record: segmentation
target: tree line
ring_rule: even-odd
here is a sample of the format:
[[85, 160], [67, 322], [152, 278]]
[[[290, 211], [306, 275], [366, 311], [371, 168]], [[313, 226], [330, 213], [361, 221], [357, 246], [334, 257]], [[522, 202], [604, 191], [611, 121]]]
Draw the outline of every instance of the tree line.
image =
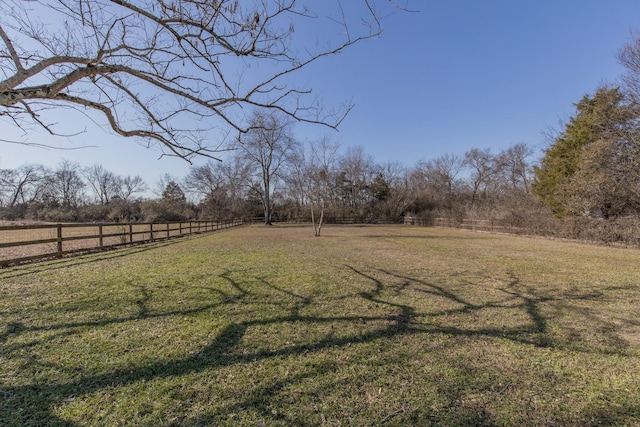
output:
[[601, 86], [593, 95], [585, 95], [576, 105], [576, 112], [558, 133], [539, 159], [530, 145], [517, 143], [495, 153], [489, 148], [472, 148], [462, 155], [446, 154], [408, 166], [395, 162], [378, 162], [361, 146], [342, 147], [328, 137], [302, 144], [294, 134], [294, 122], [285, 115], [274, 112], [255, 112], [251, 118], [251, 129], [238, 137], [224, 161], [209, 159], [206, 163], [191, 167], [185, 177], [162, 176], [155, 186], [156, 197], [143, 197], [151, 188], [138, 176], [118, 176], [98, 164], [86, 166], [64, 160], [53, 170], [40, 165], [26, 164], [16, 169], [0, 169], [0, 215], [5, 219], [25, 219], [55, 221], [171, 221], [199, 219], [263, 218], [266, 225], [275, 220], [308, 219], [313, 221], [318, 235], [324, 217], [359, 217], [370, 221], [393, 220], [408, 214], [426, 223], [432, 217], [491, 219], [522, 228], [543, 217], [598, 217], [606, 219], [640, 215], [640, 150], [637, 140], [640, 112], [637, 93], [628, 86]]
[[204, 164], [192, 166], [185, 177], [162, 176], [153, 186], [154, 197], [145, 197], [152, 187], [139, 176], [119, 176], [98, 164], [87, 166], [64, 160], [51, 170], [42, 165], [26, 164], [16, 169], [0, 169], [0, 215], [7, 220], [24, 219], [54, 221], [162, 221], [193, 219], [216, 219], [262, 217], [266, 223], [297, 218], [358, 217], [370, 220], [396, 219], [403, 215], [466, 215], [472, 211], [479, 215], [503, 209], [521, 210], [535, 202], [531, 192], [533, 149], [525, 144], [517, 144], [494, 154], [490, 149], [472, 149], [463, 155], [448, 154], [407, 167], [399, 162], [378, 162], [360, 146], [341, 147], [329, 138], [303, 143], [295, 138], [292, 121], [281, 115], [256, 113], [253, 118], [254, 128], [238, 139], [233, 151], [222, 161], [210, 159]]
[[[292, 130], [296, 121], [336, 128], [349, 112], [351, 104], [334, 111], [317, 102], [310, 88], [291, 86], [288, 77], [361, 41], [381, 35], [381, 18], [391, 11], [406, 9], [406, 4], [369, 0], [356, 2], [352, 13], [341, 7], [320, 15], [302, 1], [254, 2], [223, 1], [207, 2], [184, 0], [169, 4], [152, 0], [140, 2], [89, 0], [32, 1], [0, 4], [4, 19], [0, 25], [0, 68], [0, 120], [21, 130], [26, 139], [3, 141], [31, 145], [27, 136], [32, 128], [40, 128], [53, 135], [67, 135], [48, 114], [51, 110], [72, 109], [110, 128], [115, 134], [162, 147], [164, 155], [193, 159], [211, 158], [205, 165], [194, 166], [184, 178], [164, 176], [156, 186], [156, 198], [142, 198], [149, 187], [139, 176], [117, 176], [98, 164], [91, 166], [63, 161], [55, 168], [26, 164], [14, 170], [0, 170], [0, 214], [3, 218], [57, 221], [142, 221], [250, 217], [261, 216], [267, 225], [274, 220], [303, 217], [312, 219], [318, 235], [325, 215], [379, 219], [409, 215], [427, 220], [432, 217], [496, 219], [517, 227], [529, 225], [540, 218], [595, 218], [610, 220], [640, 214], [640, 36], [636, 35], [617, 54], [626, 71], [617, 84], [603, 85], [576, 102], [574, 114], [552, 138], [538, 161], [531, 146], [521, 142], [496, 153], [487, 148], [474, 148], [461, 155], [447, 154], [409, 166], [394, 162], [376, 162], [361, 146], [342, 148], [328, 138], [301, 144]], [[321, 46], [295, 36], [297, 28], [310, 28], [323, 22], [336, 26], [338, 37]]]
[[26, 219], [54, 221], [159, 221], [261, 217], [267, 225], [274, 220], [305, 218], [313, 220], [318, 235], [324, 217], [360, 217], [371, 221], [394, 219], [407, 214], [425, 220], [437, 216], [461, 220], [465, 218], [497, 219], [514, 226], [525, 226], [540, 217], [598, 217], [606, 219], [640, 215], [640, 112], [639, 69], [632, 68], [640, 57], [640, 45], [637, 41], [622, 50], [621, 61], [630, 69], [620, 85], [599, 87], [593, 95], [585, 95], [575, 106], [575, 113], [554, 137], [541, 158], [536, 159], [534, 148], [520, 142], [495, 153], [489, 148], [472, 148], [462, 155], [447, 154], [409, 166], [396, 162], [378, 162], [360, 146], [341, 147], [329, 138], [303, 143], [294, 135], [294, 120], [276, 111], [255, 111], [250, 119], [250, 128], [236, 139], [224, 161], [210, 159], [204, 164], [191, 167], [187, 175], [180, 178], [165, 175], [156, 183], [155, 198], [141, 197], [150, 189], [140, 176], [118, 176], [98, 164], [86, 166], [64, 160], [53, 170], [40, 165], [26, 164], [16, 169], [0, 169], [0, 215], [5, 219]]

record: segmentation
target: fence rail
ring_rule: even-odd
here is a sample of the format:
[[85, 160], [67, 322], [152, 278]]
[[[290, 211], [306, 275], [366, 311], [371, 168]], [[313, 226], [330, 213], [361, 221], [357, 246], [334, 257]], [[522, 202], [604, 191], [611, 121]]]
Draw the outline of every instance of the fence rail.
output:
[[564, 239], [615, 246], [640, 248], [640, 217], [631, 216], [608, 219], [600, 218], [577, 217], [569, 218], [555, 218], [540, 216], [532, 216], [524, 220], [518, 220], [515, 225], [512, 221], [502, 219], [464, 219], [423, 216], [405, 216], [404, 224], [458, 228], [476, 231], [481, 231], [519, 235], [539, 236]]
[[32, 260], [47, 258], [60, 258], [69, 253], [92, 251], [121, 246], [148, 242], [195, 234], [211, 232], [242, 225], [242, 220], [215, 220], [211, 221], [195, 221], [156, 223], [130, 223], [126, 224], [110, 223], [55, 224], [21, 225], [0, 226], [0, 267]]
[[[404, 219], [402, 216], [394, 217], [378, 217], [356, 216], [324, 216], [323, 220], [323, 224], [340, 225], [380, 224], [402, 224]], [[281, 223], [292, 224], [311, 224], [312, 220], [310, 216], [306, 217], [274, 217], [271, 222], [275, 224]], [[264, 217], [254, 217], [246, 220], [253, 224], [264, 224]]]

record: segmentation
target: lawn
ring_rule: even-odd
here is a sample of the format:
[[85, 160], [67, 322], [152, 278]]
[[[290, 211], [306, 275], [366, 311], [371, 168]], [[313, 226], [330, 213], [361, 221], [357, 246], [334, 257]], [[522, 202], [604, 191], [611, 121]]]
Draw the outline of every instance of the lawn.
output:
[[540, 239], [406, 226], [324, 227], [322, 237], [314, 238], [312, 227], [254, 226], [73, 258], [0, 269], [0, 425], [282, 426], [543, 425], [640, 425], [640, 251]]

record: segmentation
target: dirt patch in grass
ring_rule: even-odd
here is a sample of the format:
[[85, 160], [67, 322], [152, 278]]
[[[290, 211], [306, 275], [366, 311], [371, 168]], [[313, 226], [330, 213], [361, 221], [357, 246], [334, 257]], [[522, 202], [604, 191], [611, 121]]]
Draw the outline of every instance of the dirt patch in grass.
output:
[[5, 269], [0, 272], [0, 424], [5, 425], [453, 425], [637, 425], [640, 414], [640, 342], [640, 276], [638, 251], [442, 229], [393, 226], [325, 227], [321, 238], [315, 238], [310, 227], [254, 226], [223, 233]]

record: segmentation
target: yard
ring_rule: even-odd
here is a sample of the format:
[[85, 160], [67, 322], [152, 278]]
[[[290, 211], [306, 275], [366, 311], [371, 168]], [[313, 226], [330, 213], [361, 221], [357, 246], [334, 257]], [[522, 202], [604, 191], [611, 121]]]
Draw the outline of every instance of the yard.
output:
[[72, 258], [0, 269], [0, 426], [53, 425], [238, 426], [511, 425], [640, 425], [640, 251], [448, 229], [404, 226], [326, 226], [316, 239], [310, 226], [253, 226]]

